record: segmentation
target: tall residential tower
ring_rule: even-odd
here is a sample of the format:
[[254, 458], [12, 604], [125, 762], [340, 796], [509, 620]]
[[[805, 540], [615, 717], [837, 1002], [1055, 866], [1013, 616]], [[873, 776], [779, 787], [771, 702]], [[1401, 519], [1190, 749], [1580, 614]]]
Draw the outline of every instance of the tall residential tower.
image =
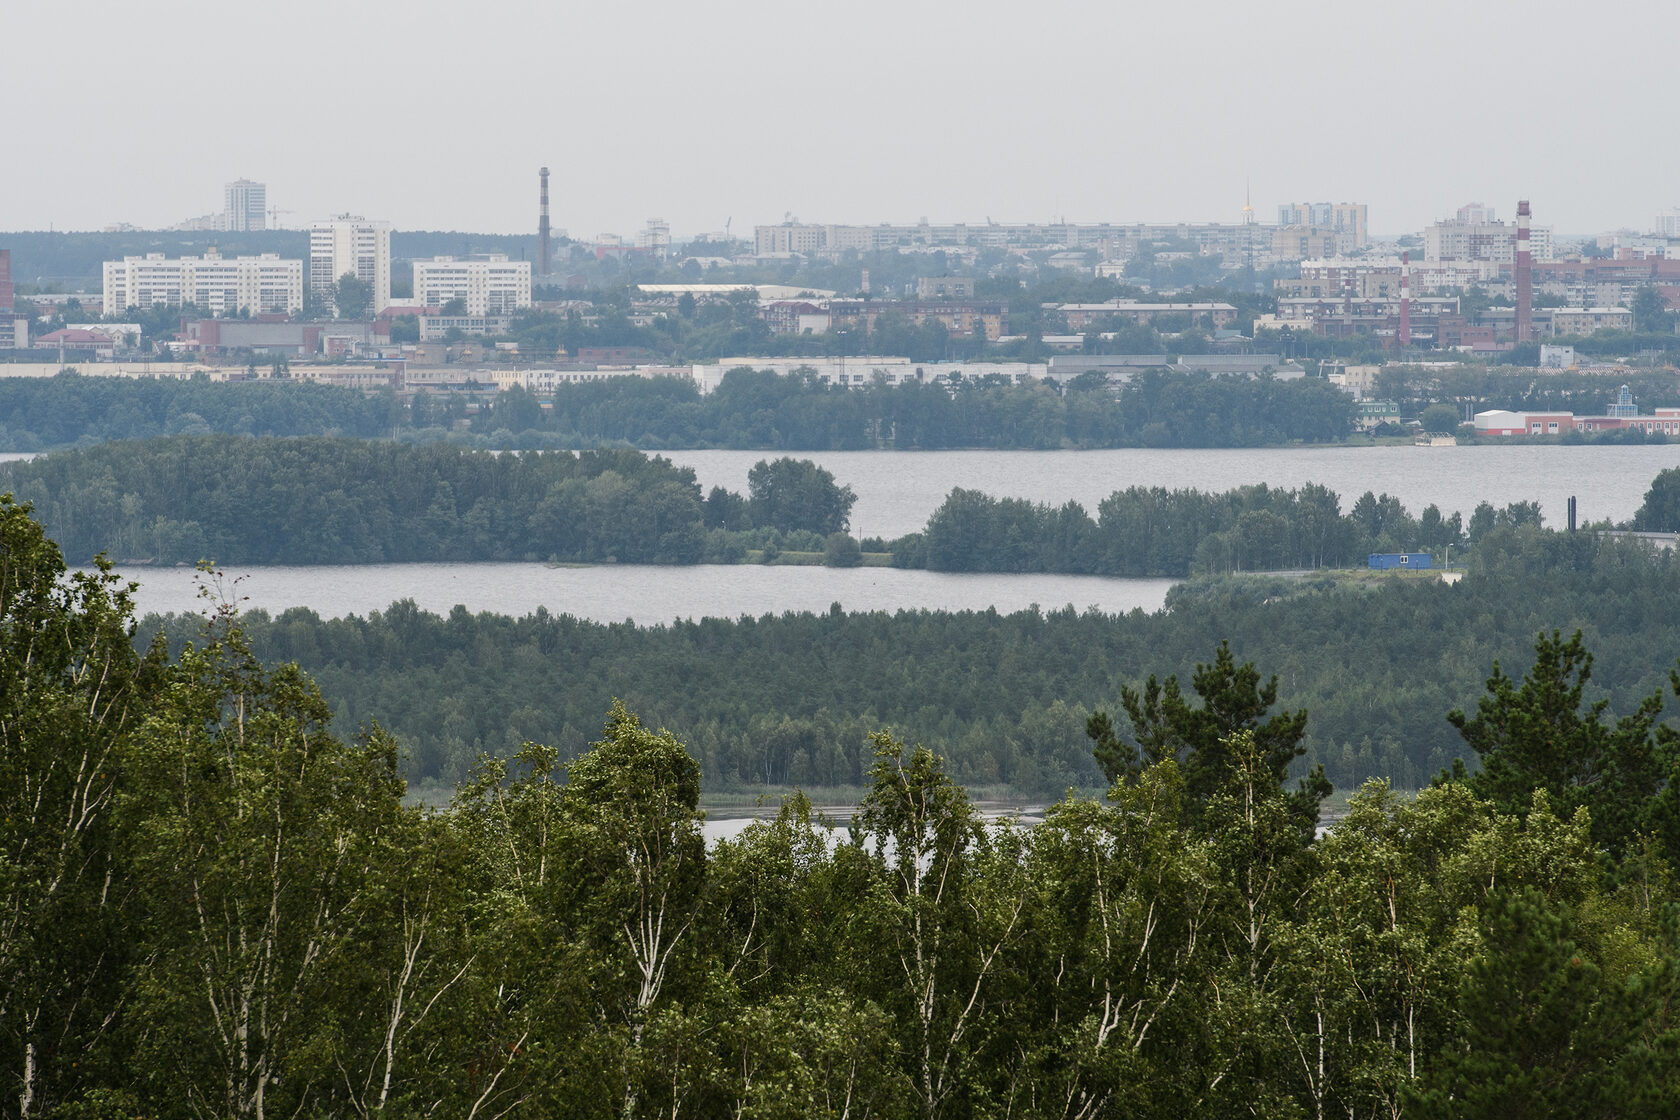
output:
[[391, 303], [391, 223], [344, 214], [327, 221], [314, 223], [310, 229], [309, 287], [313, 297], [329, 308], [333, 306], [335, 289], [340, 278], [347, 274], [353, 275], [370, 286], [372, 293], [372, 313], [377, 315]]
[[225, 185], [224, 226], [225, 230], [238, 232], [261, 231], [266, 228], [266, 184], [241, 179]]

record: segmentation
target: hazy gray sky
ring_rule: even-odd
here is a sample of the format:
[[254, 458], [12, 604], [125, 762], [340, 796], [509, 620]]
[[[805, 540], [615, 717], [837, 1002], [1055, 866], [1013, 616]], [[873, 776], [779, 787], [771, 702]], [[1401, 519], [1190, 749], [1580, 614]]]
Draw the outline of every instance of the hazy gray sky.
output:
[[1511, 218], [1518, 197], [1532, 198], [1536, 222], [1567, 233], [1650, 226], [1657, 211], [1680, 203], [1672, 71], [1680, 14], [1675, 0], [1421, 0], [1411, 3], [1207, 0], [1187, 3], [862, 0], [834, 4], [463, 0], [107, 3], [9, 5], [0, 20], [0, 93], [14, 120], [0, 146], [0, 229], [96, 229], [119, 221], [155, 227], [221, 209], [222, 183], [242, 176], [264, 181], [287, 226], [345, 210], [415, 228], [519, 232], [535, 228], [538, 166], [553, 168], [553, 222], [576, 236], [636, 232], [651, 215], [667, 218], [676, 236], [780, 220], [787, 211], [806, 221], [1238, 220], [1246, 180], [1262, 221], [1283, 201], [1367, 201], [1373, 232], [1406, 233], [1477, 199]]

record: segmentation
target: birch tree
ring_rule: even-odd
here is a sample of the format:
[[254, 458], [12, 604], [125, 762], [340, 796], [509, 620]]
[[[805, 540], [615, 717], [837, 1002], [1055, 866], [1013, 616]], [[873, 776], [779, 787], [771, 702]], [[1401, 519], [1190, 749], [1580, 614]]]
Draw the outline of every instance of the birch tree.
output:
[[[602, 739], [567, 767], [568, 781], [560, 797], [560, 846], [566, 869], [559, 904], [579, 946], [579, 960], [588, 971], [596, 1021], [619, 1054], [615, 1113], [625, 1117], [636, 1116], [645, 1090], [639, 1071], [647, 1066], [641, 1049], [652, 1021], [666, 1006], [690, 948], [707, 864], [699, 806], [700, 766], [670, 732], [649, 730], [620, 703], [614, 702]], [[665, 1033], [676, 1028], [668, 1019]]]
[[1008, 948], [1022, 935], [1027, 894], [1020, 835], [1006, 826], [990, 835], [962, 789], [951, 782], [936, 757], [923, 746], [908, 752], [885, 732], [874, 734], [873, 784], [853, 823], [852, 847], [868, 858], [872, 875], [856, 935], [871, 939], [880, 958], [871, 962], [870, 973], [877, 975], [884, 1005], [900, 1017], [903, 1059], [914, 1088], [915, 1112], [928, 1120], [953, 1114], [974, 1088], [989, 1025], [997, 1013]]
[[394, 743], [377, 730], [350, 744], [328, 733], [329, 710], [314, 686], [294, 665], [267, 671], [254, 659], [238, 629], [215, 621], [202, 647], [184, 651], [126, 754], [128, 776], [119, 806], [123, 848], [140, 896], [143, 939], [134, 968], [132, 1037], [137, 1054], [156, 1072], [152, 1092], [193, 1116], [248, 1120], [335, 1108], [341, 1097], [326, 1024], [342, 1012], [343, 991], [333, 985], [346, 953], [359, 953], [377, 909], [370, 903], [380, 839], [396, 825], [402, 791]]
[[1034, 921], [1040, 953], [1034, 968], [1048, 994], [1047, 1020], [1032, 1063], [1039, 1107], [1045, 1114], [1080, 1119], [1117, 1113], [1171, 1115], [1185, 1107], [1183, 1064], [1196, 1051], [1194, 1022], [1205, 1004], [1215, 941], [1210, 935], [1219, 876], [1209, 844], [1182, 825], [1184, 789], [1176, 764], [1169, 760], [1141, 771], [1135, 784], [1116, 784], [1105, 803], [1070, 796], [1051, 808], [1032, 835], [1029, 878], [1036, 888]]
[[17, 1117], [35, 1116], [78, 1092], [89, 1051], [110, 1035], [119, 1000], [117, 988], [125, 950], [121, 934], [127, 897], [125, 881], [113, 871], [109, 837], [110, 812], [118, 771], [114, 755], [137, 720], [158, 673], [161, 654], [138, 659], [132, 644], [132, 584], [123, 583], [102, 559], [89, 571], [67, 576], [60, 552], [31, 517], [30, 508], [0, 494], [0, 1081], [6, 1102], [0, 1110]]

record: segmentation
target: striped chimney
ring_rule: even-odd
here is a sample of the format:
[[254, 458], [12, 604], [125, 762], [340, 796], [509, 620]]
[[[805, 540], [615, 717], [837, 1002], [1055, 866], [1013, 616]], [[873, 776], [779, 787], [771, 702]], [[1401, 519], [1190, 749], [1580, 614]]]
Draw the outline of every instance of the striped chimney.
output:
[[1516, 304], [1514, 342], [1520, 344], [1532, 340], [1532, 291], [1530, 237], [1530, 205], [1528, 200], [1521, 200], [1518, 204], [1514, 272]]
[[1410, 304], [1409, 281], [1409, 250], [1402, 253], [1402, 269], [1400, 283], [1401, 296], [1398, 335], [1398, 343], [1401, 349], [1410, 345]]

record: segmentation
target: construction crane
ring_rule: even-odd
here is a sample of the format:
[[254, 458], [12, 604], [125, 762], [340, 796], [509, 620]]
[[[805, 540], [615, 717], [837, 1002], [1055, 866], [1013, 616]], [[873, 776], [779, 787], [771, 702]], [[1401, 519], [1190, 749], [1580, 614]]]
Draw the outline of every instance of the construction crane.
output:
[[296, 213], [291, 209], [269, 208], [267, 212], [270, 228], [281, 229], [278, 219], [279, 215]]

